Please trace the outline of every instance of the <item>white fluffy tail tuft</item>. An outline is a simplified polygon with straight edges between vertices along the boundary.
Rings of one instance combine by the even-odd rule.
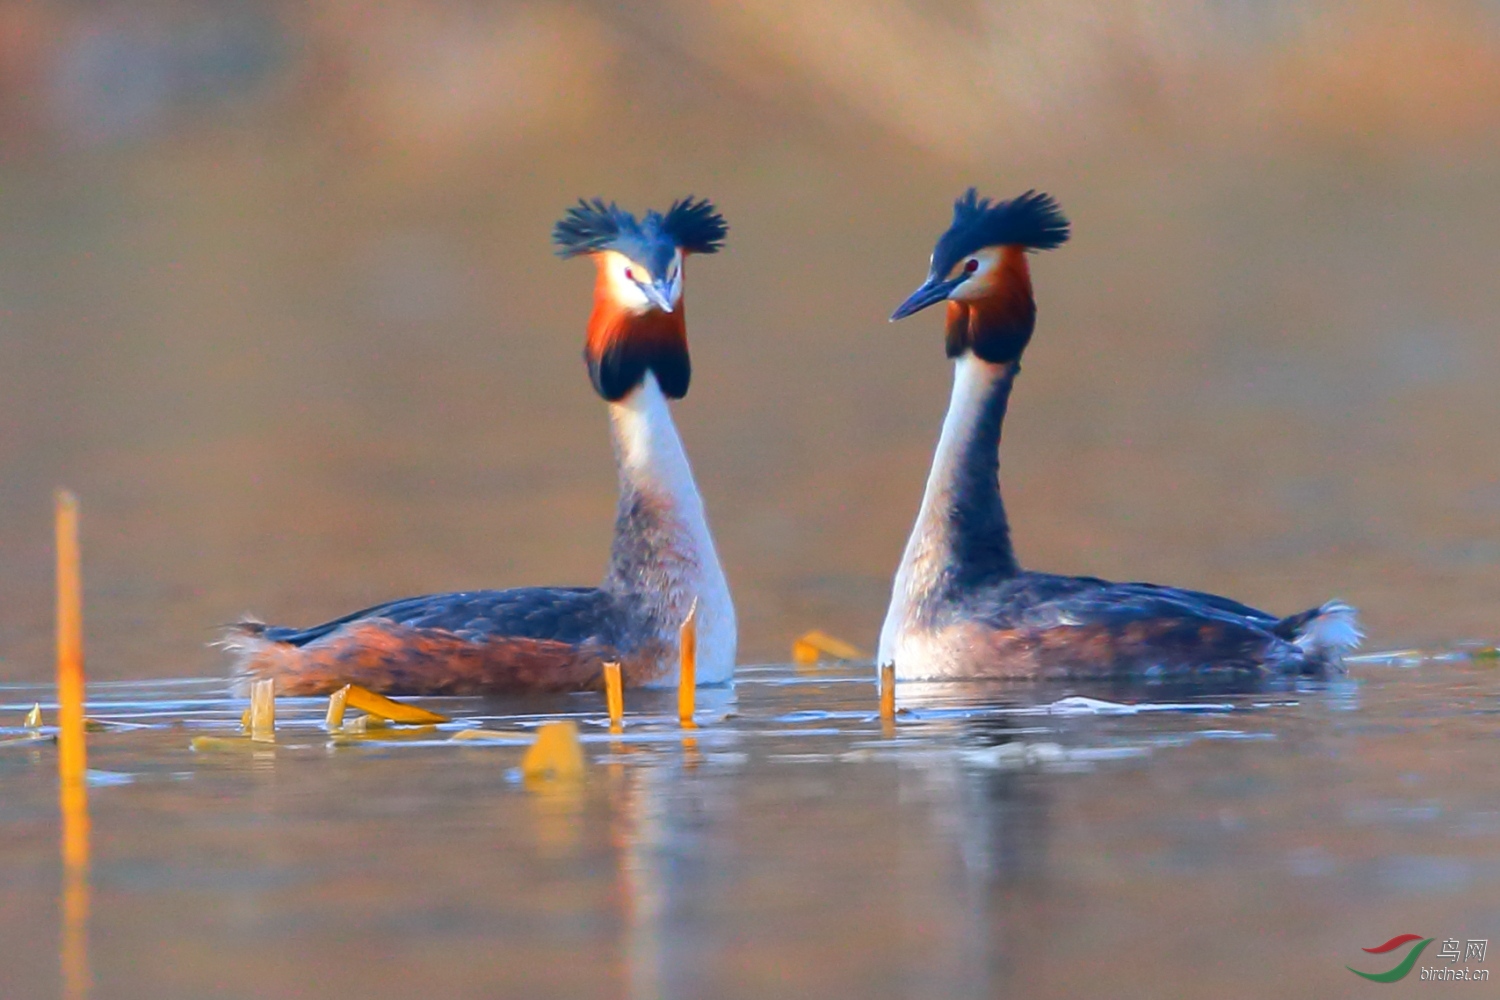
[[[1358,647],[1365,635],[1360,626],[1356,609],[1340,601],[1335,600],[1324,603],[1302,627],[1292,642],[1308,654],[1327,658],[1335,661]]]
[[[274,644],[263,637],[265,624],[247,615],[236,623],[225,627],[219,639],[210,645],[226,650],[232,658],[231,675],[231,695],[237,697],[248,697],[250,681],[258,676],[257,672],[251,669],[251,664],[274,648]]]

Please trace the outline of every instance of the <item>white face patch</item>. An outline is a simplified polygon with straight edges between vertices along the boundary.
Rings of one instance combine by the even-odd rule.
[[[646,267],[615,251],[604,251],[602,255],[605,276],[612,298],[627,311],[638,314],[645,312],[654,306],[640,285],[653,283],[658,279]],[[668,265],[666,273],[661,282],[667,288],[667,299],[675,310],[682,298],[682,252],[677,250]]]
[[[978,265],[972,272],[968,272],[968,277],[949,294],[950,299],[961,301],[971,301],[985,297],[993,291],[994,281],[1000,262],[1000,248],[990,247],[981,250],[964,258],[959,265],[959,272],[965,271],[972,260]]]
[[[603,270],[612,299],[628,311],[634,313],[642,313],[650,309],[650,301],[636,282],[650,282],[651,276],[644,267],[615,251],[606,251],[602,254]]]

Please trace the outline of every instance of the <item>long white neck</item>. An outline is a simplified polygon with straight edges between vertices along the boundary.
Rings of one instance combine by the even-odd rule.
[[[998,483],[998,454],[1000,431],[1017,363],[992,364],[967,353],[956,361],[952,393],[919,512],[894,580],[891,600],[882,630],[877,663],[896,663],[903,637],[923,627],[954,587],[1017,572]]]
[[[698,682],[705,684],[728,683],[732,678],[737,638],[735,614],[727,582],[721,567],[698,491],[666,398],[652,373],[648,372],[640,386],[608,408],[622,487],[608,587],[641,600],[675,648],[677,630],[695,599],[698,603]],[[675,672],[660,683],[676,684]]]

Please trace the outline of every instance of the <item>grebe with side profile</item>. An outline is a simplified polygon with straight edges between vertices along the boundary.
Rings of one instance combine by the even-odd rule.
[[[979,678],[1156,679],[1251,675],[1321,675],[1342,670],[1342,656],[1363,638],[1354,609],[1336,600],[1283,619],[1216,595],[1142,583],[1120,583],[1022,570],[1014,553],[999,484],[1000,433],[1019,363],[1033,331],[1036,313],[1026,252],[1056,248],[1068,239],[1070,225],[1051,196],[1030,191],[1012,200],[992,203],[971,189],[955,203],[953,222],[936,243],[926,280],[890,317],[896,321],[940,302],[947,302],[946,347],[956,366],[952,395],[916,522],[900,564],[879,642],[878,665],[893,664],[897,680],[943,680]]]
[[[620,483],[613,544],[606,577],[600,587],[547,587],[449,593],[394,600],[302,630],[247,621],[232,627],[223,644],[236,653],[239,679],[274,678],[279,694],[320,695],[352,682],[388,694],[464,695],[581,689],[599,685],[604,662],[619,661],[627,686],[671,686],[677,682],[679,628],[697,601],[697,680],[704,685],[730,683],[736,651],[736,614],[696,486],[667,401],[685,396],[691,375],[682,296],[686,256],[718,252],[728,228],[711,203],[689,197],[639,219],[612,203],[579,201],[554,228],[553,239],[560,257],[592,256],[597,273],[584,356],[595,391],[607,402]]]

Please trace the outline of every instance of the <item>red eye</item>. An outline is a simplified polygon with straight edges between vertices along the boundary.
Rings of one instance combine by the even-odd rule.
[[[971,258],[965,262],[964,269],[965,273],[973,273],[978,269],[979,263],[977,259],[973,259]]]
[[[627,268],[625,271],[625,276],[628,280],[635,281],[636,279],[633,269]]]

